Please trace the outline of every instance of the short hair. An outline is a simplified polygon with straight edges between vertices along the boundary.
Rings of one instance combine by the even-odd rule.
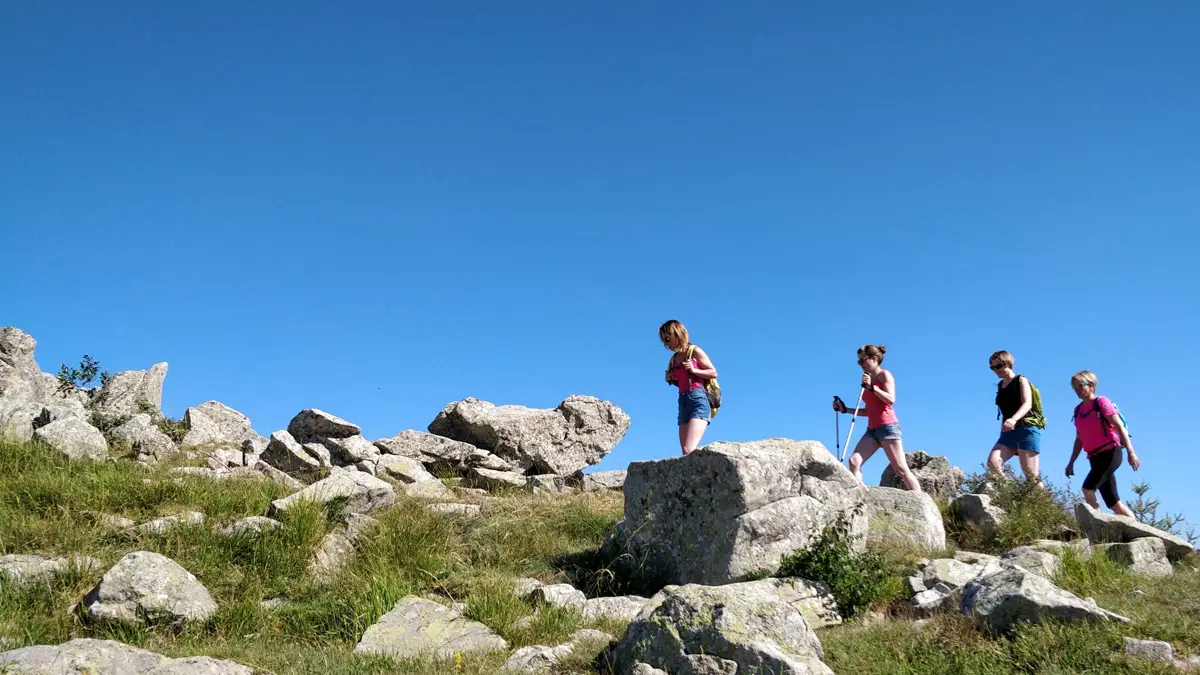
[[[883,345],[864,345],[858,348],[857,353],[859,358],[872,357],[877,359],[880,364],[882,364],[886,351],[886,347]]]
[[[1008,352],[1004,350],[999,350],[992,354],[989,359],[989,366],[994,362],[998,362],[1009,368],[1013,367],[1015,362],[1013,356]]]
[[[688,331],[682,323],[676,320],[669,320],[661,325],[659,329],[659,336],[664,345],[668,342],[668,339],[673,337],[677,339],[678,345],[681,351],[690,344]]]
[[[1078,385],[1089,385],[1095,388],[1098,383],[1098,378],[1092,371],[1084,370],[1076,373],[1072,376],[1071,381],[1072,386]]]

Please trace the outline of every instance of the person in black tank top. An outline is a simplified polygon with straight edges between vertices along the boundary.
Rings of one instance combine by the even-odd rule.
[[[999,437],[990,451],[987,463],[989,473],[996,478],[1003,477],[1003,464],[1013,457],[1018,457],[1023,472],[1027,480],[1042,486],[1039,470],[1040,432],[1044,422],[1031,385],[1028,379],[1013,372],[1015,360],[1009,352],[1001,350],[993,353],[989,359],[989,368],[1000,378],[995,399],[1001,426]]]

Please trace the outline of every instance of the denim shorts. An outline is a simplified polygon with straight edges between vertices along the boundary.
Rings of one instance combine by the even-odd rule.
[[[865,437],[871,438],[880,443],[886,440],[898,440],[902,438],[901,428],[899,423],[886,424],[866,430]]]
[[[709,421],[711,408],[705,390],[701,388],[695,388],[679,394],[678,413],[678,424],[682,426],[692,419],[701,419]]]
[[[1040,453],[1040,429],[1037,427],[1018,427],[1010,431],[1001,432],[996,444],[1036,454]]]

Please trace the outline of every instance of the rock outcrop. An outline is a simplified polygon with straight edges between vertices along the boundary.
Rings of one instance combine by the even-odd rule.
[[[945,456],[932,456],[921,450],[905,453],[907,464],[910,470],[916,477],[923,491],[931,496],[947,499],[952,499],[963,493],[964,473],[961,468],[951,465]],[[879,486],[901,489],[905,488],[903,482],[894,472],[889,464],[882,473]]]

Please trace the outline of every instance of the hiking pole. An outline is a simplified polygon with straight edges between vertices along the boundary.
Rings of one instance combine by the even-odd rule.
[[[853,430],[858,414],[859,409],[862,402],[865,391],[865,389],[860,388],[858,399],[854,411],[854,413],[848,433],[845,446],[842,447],[841,454],[839,458],[839,462],[844,461],[845,452],[848,450],[850,438],[852,437]]]

